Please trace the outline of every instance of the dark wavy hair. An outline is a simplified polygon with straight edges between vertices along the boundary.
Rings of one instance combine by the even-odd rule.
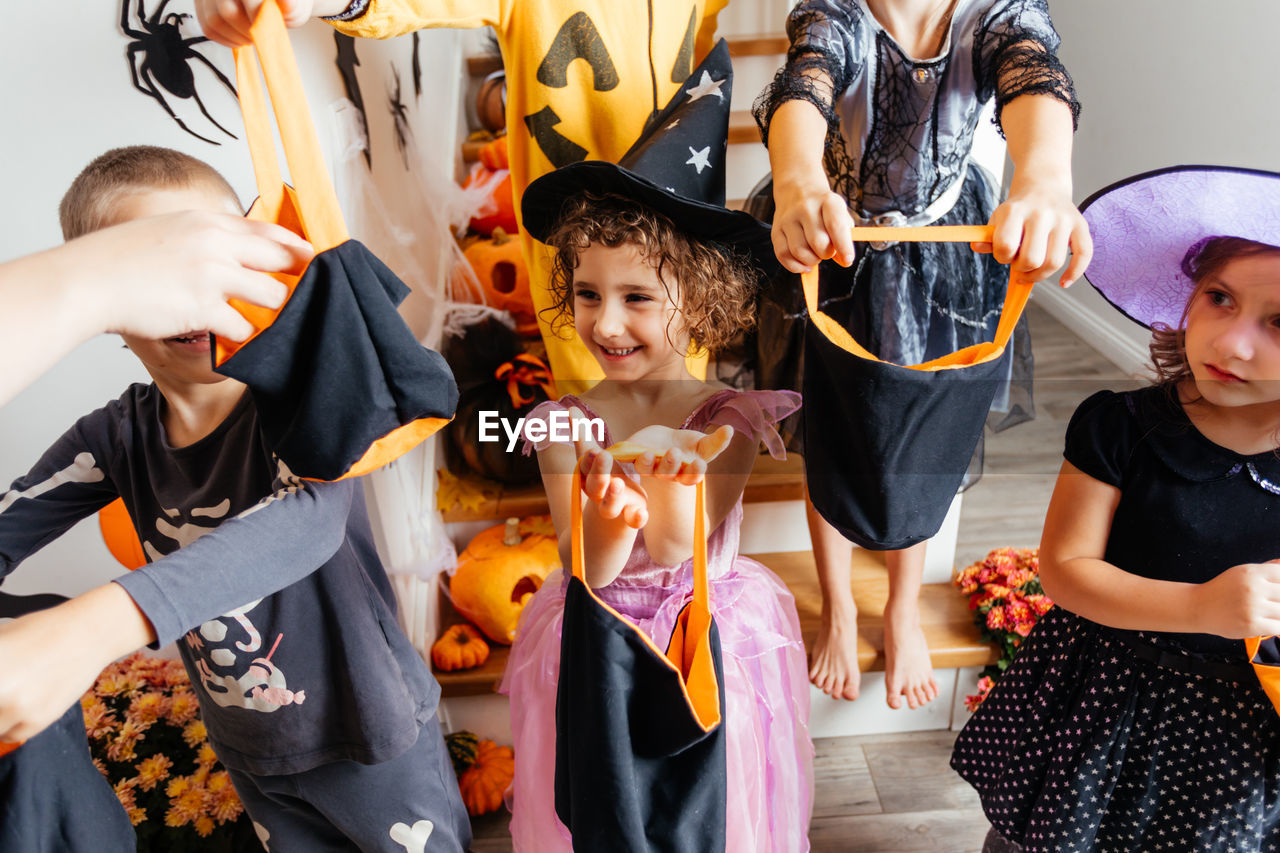
[[[1178,328],[1174,329],[1163,323],[1152,324],[1152,339],[1149,347],[1157,384],[1174,394],[1179,383],[1193,376],[1185,354],[1185,327],[1190,308],[1194,301],[1206,288],[1210,278],[1219,272],[1231,261],[1270,252],[1280,253],[1280,247],[1232,236],[1213,236],[1200,240],[1188,250],[1182,261],[1182,271],[1195,285],[1180,316]]]
[[[754,307],[759,273],[747,257],[725,246],[688,237],[669,218],[635,201],[611,194],[582,193],[566,202],[558,223],[543,242],[554,251],[550,284],[553,304],[539,313],[550,313],[550,328],[560,337],[569,338],[572,333],[574,291],[573,280],[581,252],[594,243],[612,248],[624,245],[635,246],[643,258],[652,265],[673,303],[678,305],[693,345],[714,353],[731,343],[739,332],[750,329],[755,323]]]

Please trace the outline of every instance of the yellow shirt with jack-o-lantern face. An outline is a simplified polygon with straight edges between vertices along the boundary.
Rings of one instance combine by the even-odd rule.
[[[616,162],[639,137],[649,116],[664,107],[712,46],[717,15],[729,0],[371,0],[365,14],[350,22],[332,22],[338,30],[354,36],[385,38],[427,27],[494,27],[507,69],[507,121],[510,166],[516,200],[531,181],[557,167],[589,158]],[[539,321],[560,393],[580,391],[602,376],[600,369],[579,340],[558,338],[540,314]],[[536,309],[549,308],[550,251],[521,231]],[[705,371],[705,359],[691,360],[691,367],[699,377]]]

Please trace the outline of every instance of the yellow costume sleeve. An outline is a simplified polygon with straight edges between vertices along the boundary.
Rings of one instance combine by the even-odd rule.
[[[338,30],[356,36],[387,37],[426,27],[494,27],[506,65],[508,147],[514,192],[518,198],[530,181],[562,165],[590,158],[616,162],[639,137],[649,117],[662,108],[712,47],[717,16],[728,0],[470,0],[372,0],[365,14],[356,20],[332,23]],[[557,387],[563,392],[578,393],[602,377],[599,367],[575,335],[568,341],[551,332],[548,317],[538,315]],[[541,312],[553,303],[549,291],[550,251],[520,229],[535,307]],[[690,371],[700,379],[705,375],[706,355],[689,358]]]

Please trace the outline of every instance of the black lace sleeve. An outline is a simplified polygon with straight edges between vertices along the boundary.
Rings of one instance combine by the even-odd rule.
[[[786,30],[790,43],[786,64],[753,103],[753,114],[767,146],[768,128],[773,114],[780,105],[790,100],[805,100],[816,106],[834,132],[838,124],[835,106],[838,95],[845,90],[861,68],[864,58],[857,54],[861,27],[865,26],[858,4],[828,0],[801,0],[787,17]]]
[[[994,96],[996,101],[995,121],[999,124],[1003,109],[1011,100],[1026,94],[1048,95],[1070,107],[1074,125],[1078,120],[1080,108],[1071,78],[1056,54],[1060,39],[1053,25],[1045,0],[998,0],[980,23],[975,42],[975,76],[979,83],[979,98],[984,101]]]

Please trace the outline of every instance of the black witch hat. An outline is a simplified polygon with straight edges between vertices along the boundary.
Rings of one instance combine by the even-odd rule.
[[[524,227],[535,239],[545,239],[560,219],[566,202],[580,194],[615,195],[634,200],[670,218],[684,234],[697,239],[724,244],[748,254],[760,269],[771,272],[779,266],[770,243],[770,228],[745,212],[725,209],[725,168],[732,75],[728,46],[722,38],[663,109],[651,118],[644,133],[616,164],[598,160],[573,163],[541,176],[527,187],[521,200]]]

